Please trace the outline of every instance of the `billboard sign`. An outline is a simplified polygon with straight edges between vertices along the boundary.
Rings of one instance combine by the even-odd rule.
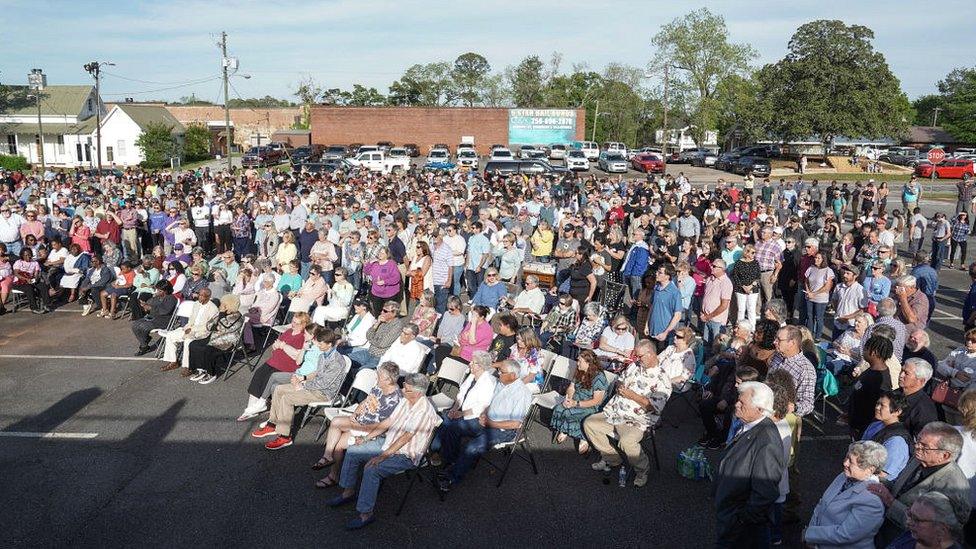
[[[509,110],[509,144],[535,144],[568,143],[576,140],[576,111],[572,109],[532,109],[517,108]]]

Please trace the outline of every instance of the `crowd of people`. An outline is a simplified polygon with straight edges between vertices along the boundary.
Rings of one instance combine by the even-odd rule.
[[[597,451],[596,472],[623,467],[636,487],[648,483],[649,463],[641,442],[658,425],[667,402],[694,390],[702,422],[701,447],[723,451],[714,481],[719,546],[734,547],[783,543],[782,525],[796,519],[797,496],[790,491],[804,420],[824,422],[816,408],[831,398],[852,438],[841,473],[827,489],[803,534],[811,546],[946,547],[961,541],[976,493],[976,390],[976,264],[966,265],[975,193],[971,181],[959,182],[955,215],[922,213],[922,184],[913,178],[902,185],[897,209],[888,182],[747,179],[695,186],[682,174],[634,180],[589,175],[480,177],[473,173],[417,171],[396,174],[243,170],[232,174],[204,169],[191,172],[126,172],[120,177],[68,173],[0,173],[0,315],[19,304],[39,315],[74,301],[99,323],[129,322],[140,356],[159,348],[162,371],[176,370],[190,382],[213,384],[230,364],[226,355],[238,348],[269,357],[253,370],[239,422],[268,417],[251,433],[273,451],[292,445],[298,407],[337,400],[361,374],[374,381],[353,412],[330,422],[323,456],[312,468],[329,471],[315,485],[342,488],[329,505],[357,504],[350,529],[371,524],[380,479],[420,465],[432,451],[441,490],[453,490],[492,447],[518,438],[540,393],[559,392],[549,423],[555,443],[572,442],[581,454]],[[936,357],[926,331],[935,306],[940,270],[958,266],[974,281],[962,307],[965,347]],[[437,408],[427,396],[445,361],[465,365],[468,373],[449,406]],[[563,385],[547,376],[555,356],[571,358],[576,367]]]

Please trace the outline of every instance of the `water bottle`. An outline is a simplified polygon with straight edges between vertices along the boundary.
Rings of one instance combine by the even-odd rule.
[[[618,476],[618,486],[622,488],[626,487],[627,483],[627,471],[625,466],[621,465]]]

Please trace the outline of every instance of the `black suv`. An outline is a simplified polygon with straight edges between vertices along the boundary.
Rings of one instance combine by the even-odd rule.
[[[765,177],[769,175],[771,170],[771,166],[768,159],[756,156],[741,156],[732,166],[732,171],[737,174],[746,175],[750,173],[758,177]]]

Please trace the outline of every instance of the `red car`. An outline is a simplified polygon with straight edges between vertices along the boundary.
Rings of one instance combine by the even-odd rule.
[[[973,160],[963,159],[947,159],[941,163],[936,165],[928,163],[921,163],[916,167],[915,172],[919,177],[929,178],[933,176],[933,169],[935,178],[954,179],[958,179],[967,180],[974,176],[974,164]]]
[[[636,170],[647,173],[665,173],[665,164],[659,156],[652,154],[642,154],[634,156],[631,160],[632,167]]]

